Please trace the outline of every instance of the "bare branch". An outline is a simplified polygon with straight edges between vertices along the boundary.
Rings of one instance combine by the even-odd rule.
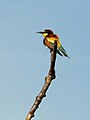
[[[55,77],[55,65],[56,57],[57,47],[57,43],[55,40],[54,47],[54,48],[51,53],[51,63],[49,72],[47,77],[45,77],[45,82],[39,94],[36,98],[34,103],[28,114],[29,115],[27,115],[25,120],[31,120],[32,117],[34,117],[34,114],[37,109],[39,106],[39,105],[44,97],[46,97],[46,92],[48,89],[53,79],[55,79],[56,75]]]

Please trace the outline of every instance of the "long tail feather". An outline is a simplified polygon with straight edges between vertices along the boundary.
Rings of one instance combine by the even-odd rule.
[[[69,58],[68,54],[67,53],[63,47],[61,45],[59,48],[59,52],[60,50],[64,56]]]
[[[57,53],[61,56],[63,56],[59,50],[57,50]]]

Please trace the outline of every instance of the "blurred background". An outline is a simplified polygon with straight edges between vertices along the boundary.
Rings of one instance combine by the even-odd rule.
[[[57,119],[62,120],[90,120],[90,0],[36,0],[32,0],[34,1],[28,0],[0,0],[0,120],[24,120],[36,97],[40,91],[45,81],[44,80],[45,76],[47,76],[50,64],[50,55],[49,50],[44,47],[43,42],[43,37],[35,32],[41,31],[48,28],[52,30],[59,35],[62,44],[65,49],[69,55],[70,59],[57,55],[56,68],[56,79],[52,83],[47,93],[47,96],[43,100],[39,108],[36,112],[33,120],[53,120]]]

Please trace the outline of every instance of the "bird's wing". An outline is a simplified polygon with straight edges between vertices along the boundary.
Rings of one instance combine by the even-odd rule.
[[[58,48],[60,46],[61,46],[60,40],[57,36],[53,36],[51,37],[46,37],[49,42],[54,43],[56,40]]]

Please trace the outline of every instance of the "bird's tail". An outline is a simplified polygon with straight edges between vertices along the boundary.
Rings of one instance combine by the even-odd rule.
[[[67,53],[63,47],[61,46],[60,45],[59,50],[64,56],[69,58],[68,54]]]

